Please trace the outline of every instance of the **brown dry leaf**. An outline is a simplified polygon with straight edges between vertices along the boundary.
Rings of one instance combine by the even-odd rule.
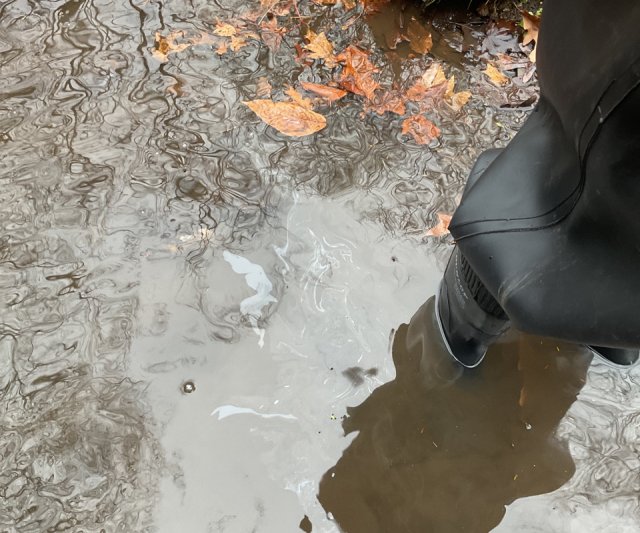
[[[174,53],[182,51],[189,47],[192,44],[188,42],[179,44],[177,42],[178,39],[183,36],[183,32],[171,32],[168,36],[164,37],[158,32],[155,33],[155,47],[152,53],[155,58],[162,62],[167,62],[169,53]]]
[[[356,5],[356,1],[354,0],[342,0],[342,3],[344,7],[344,9],[348,11],[349,10],[354,9]]]
[[[437,213],[439,221],[437,225],[431,228],[426,232],[425,236],[441,237],[449,233],[449,229],[448,229],[452,216],[442,213]]]
[[[334,5],[336,4],[338,0],[313,0],[313,2],[319,5]]]
[[[272,88],[271,84],[266,76],[261,76],[258,80],[256,91],[256,95],[260,98],[267,98],[271,96]]]
[[[527,45],[532,42],[534,42],[534,47],[532,51],[528,56],[531,62],[536,63],[536,48],[538,40],[539,27],[540,23],[540,17],[535,16],[525,11],[522,11],[523,18],[522,22],[525,32],[523,36],[523,45]]]
[[[226,54],[228,51],[228,44],[225,40],[224,42],[220,43],[216,50],[217,54],[222,55]]]
[[[305,38],[310,42],[304,47],[311,52],[310,57],[316,59],[322,59],[328,67],[333,67],[337,64],[333,46],[324,33],[317,34],[311,30],[309,30]]]
[[[369,61],[368,54],[354,46],[350,45],[345,51],[338,55],[336,59],[344,64],[343,70],[339,82],[343,88],[355,94],[364,96],[370,100],[373,98],[375,90],[380,86],[374,79],[372,75],[378,71],[375,66]]]
[[[278,22],[276,16],[260,25],[260,31],[262,39],[269,49],[274,52],[277,51],[281,44],[284,35],[287,31],[286,29],[278,26]]]
[[[386,112],[391,112],[400,115],[404,115],[406,111],[405,102],[402,95],[397,91],[392,90],[376,94],[373,99],[374,100],[368,102],[364,109],[366,111],[373,111],[382,116]]]
[[[309,82],[301,82],[301,86],[306,90],[314,93],[320,96],[326,100],[332,102],[340,99],[344,97],[347,93],[347,91],[337,88],[324,85],[317,84]]]
[[[360,2],[363,6],[364,12],[367,15],[373,14],[379,12],[387,4],[392,0],[360,0]]]
[[[497,86],[501,86],[505,85],[509,82],[509,78],[499,71],[496,67],[491,64],[488,64],[486,69],[483,72],[489,79],[493,84]]]
[[[415,52],[421,54],[427,53],[431,50],[433,43],[431,34],[421,23],[416,20],[412,20],[409,24],[407,28],[406,38],[409,42],[410,48]]]
[[[447,81],[446,77],[440,63],[433,63],[418,80],[413,86],[409,88],[406,94],[407,98],[412,101],[420,101],[430,97],[438,96],[445,89],[444,85]]]
[[[152,53],[155,58],[163,62],[167,62],[169,54],[183,51],[192,46],[207,44],[208,45],[215,44],[216,40],[210,35],[206,33],[201,33],[187,39],[183,32],[171,32],[167,38],[156,32],[155,39],[155,48]],[[184,40],[178,45],[178,39]]]
[[[232,25],[228,23],[223,23],[218,21],[216,24],[216,29],[214,30],[214,34],[224,37],[231,37],[237,34],[238,32],[237,28]]]
[[[440,130],[430,121],[422,115],[414,115],[404,120],[402,126],[402,133],[412,135],[416,143],[425,145],[429,143],[440,135]]]
[[[455,76],[450,76],[452,77],[448,80],[446,90],[444,94],[444,100],[454,111],[458,111],[468,102],[472,95],[470,91],[463,91],[456,93],[454,89],[455,89]]]
[[[243,102],[265,122],[269,125],[285,135],[292,136],[304,136],[312,134],[322,129],[326,126],[326,120],[324,116],[291,102],[274,102],[268,99]]]
[[[306,109],[312,109],[313,105],[311,100],[303,96],[291,86],[284,92],[292,99],[292,102]]]

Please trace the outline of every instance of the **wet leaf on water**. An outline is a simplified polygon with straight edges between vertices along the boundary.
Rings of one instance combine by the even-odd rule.
[[[528,56],[531,62],[536,62],[536,48],[538,40],[539,27],[540,23],[540,18],[525,11],[522,11],[523,18],[522,23],[525,31],[523,37],[523,45],[527,45],[532,42],[534,42],[534,48]]]
[[[172,32],[166,37],[157,32],[155,33],[155,47],[152,54],[156,59],[162,62],[167,62],[169,54],[174,53],[181,52],[192,46],[201,45],[210,45],[216,42],[212,36],[206,33],[200,33],[189,38],[185,36],[184,32]],[[179,44],[178,40],[183,40]]]
[[[307,91],[312,92],[320,96],[326,100],[332,102],[340,99],[344,97],[347,93],[347,91],[337,88],[324,85],[317,84],[309,82],[301,82],[301,86]]]
[[[410,49],[419,54],[425,54],[429,52],[433,45],[432,36],[429,30],[426,29],[421,23],[416,20],[412,20],[407,27],[406,37],[409,42]]]
[[[332,67],[337,64],[333,46],[324,33],[317,34],[310,29],[305,38],[309,41],[304,47],[311,52],[310,57],[316,59],[322,59],[328,67]]]
[[[422,115],[414,115],[404,120],[402,126],[402,133],[406,135],[411,135],[418,144],[425,145],[429,143],[440,135],[440,130],[430,121]]]
[[[374,14],[382,10],[383,7],[388,4],[392,0],[360,0],[360,2],[363,6],[363,10],[366,15]]]
[[[404,115],[406,111],[405,101],[402,94],[394,90],[389,90],[391,91],[379,92],[375,94],[374,98],[365,105],[365,111],[372,111],[382,116],[386,112],[391,112],[400,115]]]
[[[263,99],[243,102],[265,122],[269,125],[285,135],[298,137],[309,135],[323,129],[326,125],[326,120],[324,116],[291,102],[274,102],[271,100]]]
[[[236,27],[228,23],[217,22],[215,27],[214,34],[224,37],[230,37],[235,35],[239,32]]]
[[[406,95],[409,100],[417,102],[430,98],[441,96],[445,89],[445,84],[447,80],[443,70],[441,64],[437,63],[433,63],[415,83],[408,90]]]
[[[499,71],[496,67],[491,64],[488,64],[486,69],[483,72],[495,86],[504,86],[509,82],[509,78]]]
[[[234,52],[239,50],[248,44],[246,40],[248,38],[245,36],[235,36],[235,35],[231,37],[230,48]]]
[[[289,87],[284,93],[291,98],[294,103],[306,109],[313,109],[313,104],[310,99],[306,98],[293,88],[293,87]]]
[[[260,30],[261,38],[268,48],[274,52],[278,50],[287,31],[286,29],[278,26],[278,22],[276,17],[271,18],[273,19],[260,23]]]
[[[220,43],[216,50],[217,54],[222,55],[226,54],[228,51],[228,44],[225,40],[224,42]]]
[[[256,91],[256,95],[260,98],[268,98],[271,96],[272,88],[271,84],[266,76],[261,76],[258,80]]]
[[[155,33],[155,47],[152,53],[155,58],[162,62],[166,62],[169,54],[179,52],[184,50],[190,46],[189,42],[178,44],[177,40],[183,36],[182,32],[172,32],[166,37],[157,32]]]
[[[375,90],[380,86],[373,76],[378,70],[371,62],[367,53],[350,44],[347,49],[337,56],[337,60],[344,64],[343,70],[339,81],[342,87],[348,91],[365,97],[370,100],[373,98]]]
[[[446,90],[444,94],[444,99],[447,104],[456,112],[462,109],[463,106],[468,102],[472,95],[471,92],[467,91],[455,92],[455,76],[450,76],[452,77],[448,80]]]
[[[437,213],[439,221],[437,225],[426,231],[425,236],[432,237],[440,237],[445,235],[449,233],[449,225],[453,216],[447,214],[441,213]]]

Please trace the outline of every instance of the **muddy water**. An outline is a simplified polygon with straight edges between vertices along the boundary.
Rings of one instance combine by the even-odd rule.
[[[425,531],[424,521],[460,515],[459,486],[467,498],[481,490],[486,505],[469,504],[479,521],[459,521],[471,531],[627,531],[638,531],[639,375],[592,364],[575,348],[517,336],[499,346],[480,372],[439,386],[420,346],[420,318],[400,329],[391,358],[390,336],[434,291],[451,244],[422,237],[439,211],[451,212],[472,161],[482,149],[506,143],[523,121],[523,112],[500,110],[505,103],[525,101],[530,87],[512,87],[506,97],[483,82],[472,51],[482,55],[483,28],[466,24],[454,32],[445,20],[438,46],[462,87],[470,87],[477,96],[462,115],[436,109],[432,117],[442,129],[441,139],[428,149],[406,142],[394,117],[364,117],[357,99],[347,99],[331,110],[327,129],[310,138],[291,141],[261,124],[239,101],[255,97],[261,78],[268,77],[277,92],[303,72],[292,56],[301,29],[293,28],[278,53],[256,44],[221,58],[208,44],[193,46],[161,63],[153,55],[156,32],[212,32],[214,20],[235,17],[246,3],[223,1],[1,1],[0,5],[0,290],[2,297],[0,356],[0,532],[203,532],[362,531],[367,524],[389,525],[385,531]],[[362,17],[345,28],[342,38],[368,45],[388,67],[380,76],[402,75],[378,28]],[[348,14],[299,2],[301,10],[321,29],[347,24]],[[405,73],[425,67],[420,59],[406,58]]]

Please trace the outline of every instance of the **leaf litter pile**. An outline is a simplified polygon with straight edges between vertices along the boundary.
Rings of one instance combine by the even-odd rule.
[[[282,134],[291,137],[305,137],[323,130],[341,105],[360,105],[362,120],[389,115],[406,142],[435,146],[442,130],[434,117],[447,114],[454,123],[464,107],[474,100],[500,108],[527,108],[535,103],[537,92],[534,81],[535,55],[539,17],[524,11],[519,26],[513,21],[483,21],[459,26],[461,39],[444,40],[442,28],[422,13],[420,2],[389,0],[254,0],[239,14],[224,20],[217,16],[205,21],[201,30],[190,33],[182,32],[156,33],[152,55],[163,64],[194,46],[211,46],[221,61],[232,60],[236,55],[260,52],[264,48],[272,64],[271,75],[260,78],[252,97],[242,103],[264,122]],[[440,213],[438,225],[427,232],[427,236],[446,235],[450,216]],[[466,87],[457,87],[456,69],[471,75]],[[278,66],[295,64],[284,84]],[[386,30],[382,39],[371,39],[377,21]]]

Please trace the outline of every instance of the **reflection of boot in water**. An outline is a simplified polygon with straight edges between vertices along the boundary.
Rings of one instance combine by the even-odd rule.
[[[565,444],[554,440],[555,429],[582,387],[591,356],[569,346],[557,351],[556,344],[542,345],[540,340],[527,337],[494,345],[487,360],[475,370],[464,369],[450,358],[436,334],[433,298],[419,310],[408,325],[399,328],[394,339],[393,358],[396,369],[396,379],[377,388],[363,404],[349,410],[343,425],[345,433],[359,432],[335,467],[327,472],[320,483],[319,500],[327,512],[331,512],[341,529],[347,533],[386,533],[400,531],[411,533],[488,532],[500,522],[508,504],[518,498],[554,491],[569,479],[574,471],[573,462]]]

